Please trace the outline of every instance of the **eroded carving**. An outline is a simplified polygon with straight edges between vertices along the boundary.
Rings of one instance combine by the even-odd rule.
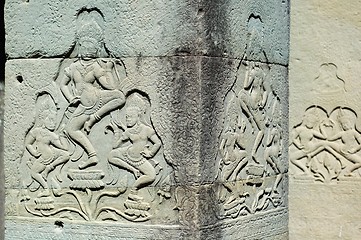
[[[24,189],[20,199],[27,213],[39,217],[53,216],[90,221],[103,220],[119,221],[124,220],[138,222],[147,221],[161,208],[161,204],[172,206],[176,201],[167,202],[172,198],[171,182],[172,170],[164,157],[161,140],[152,124],[150,113],[152,107],[148,95],[127,82],[125,68],[121,60],[113,57],[106,49],[103,37],[102,16],[97,9],[82,9],[78,16],[79,26],[75,45],[72,55],[76,59],[63,59],[56,80],[36,93],[36,111],[34,123],[26,135],[24,141],[25,147],[21,167],[27,174],[22,174]]]
[[[219,218],[235,218],[241,216],[255,213],[261,211],[273,209],[282,205],[283,201],[282,197],[281,184],[283,178],[280,165],[282,150],[282,137],[280,101],[267,80],[269,69],[267,64],[255,62],[242,61],[239,68],[245,71],[243,85],[239,78],[237,78],[232,88],[227,95],[225,101],[225,106],[226,110],[225,115],[224,129],[221,135],[219,154],[219,170],[217,178],[221,184],[218,192],[219,202],[222,210]]]
[[[349,108],[343,107],[337,107],[329,114],[322,108],[318,106],[311,106],[305,111],[302,123],[294,127],[291,134],[290,153],[290,161],[294,167],[294,177],[298,178],[313,179],[317,181],[326,182],[341,180],[345,177],[360,177],[358,170],[361,166],[361,157],[359,152],[361,148],[361,136],[356,127],[357,116],[356,112]]]
[[[38,97],[36,104],[37,106],[36,112],[37,112],[35,124],[34,125],[27,134],[25,138],[25,145],[26,151],[24,155],[32,180],[37,182],[43,190],[38,192],[37,198],[48,197],[50,196],[49,187],[47,181],[48,174],[59,165],[64,164],[70,159],[70,155],[67,150],[67,144],[65,141],[61,141],[58,133],[54,131],[56,127],[56,121],[57,115],[55,104],[50,95],[46,94]],[[30,186],[31,182],[25,185]]]
[[[330,93],[345,92],[345,81],[337,75],[337,67],[335,64],[331,63],[325,63],[321,65],[319,70],[319,74],[314,81],[314,87],[313,91],[317,93]]]
[[[70,117],[65,129],[70,138],[83,148],[88,155],[88,159],[81,163],[79,167],[83,169],[95,164],[99,161],[94,146],[89,140],[86,133],[90,133],[92,126],[110,112],[122,106],[125,102],[125,97],[122,91],[118,89],[120,78],[118,80],[115,65],[116,63],[114,59],[101,59],[99,55],[104,45],[102,37],[103,33],[99,25],[94,21],[90,21],[82,26],[78,34],[78,59],[70,64],[65,70],[64,76],[60,83],[60,88],[69,105],[68,109]]]

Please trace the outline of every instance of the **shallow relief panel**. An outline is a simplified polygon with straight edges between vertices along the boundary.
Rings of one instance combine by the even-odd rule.
[[[260,38],[263,30],[262,16],[250,14],[248,24],[246,49],[243,53],[242,59],[202,59],[202,125],[200,161],[202,185],[200,186],[199,207],[201,239],[263,239],[279,237],[287,235],[288,204],[287,199],[288,186],[287,167],[287,123],[287,68],[277,64],[267,63],[267,54],[264,50],[264,44]],[[223,69],[218,72],[213,69]]]
[[[129,77],[129,70],[123,60],[115,57],[108,51],[103,38],[104,21],[101,12],[95,9],[82,9],[78,15],[78,30],[73,50],[68,58],[48,60],[10,60],[7,65],[7,78],[13,82],[8,84],[7,109],[12,112],[6,115],[7,126],[4,133],[7,137],[6,158],[7,217],[33,217],[37,219],[50,217],[60,219],[93,221],[146,222],[152,223],[175,224],[179,223],[175,191],[175,172],[164,151],[164,127],[160,126],[160,121],[152,119],[163,110],[155,110],[151,99],[154,94],[154,84],[147,85],[141,80]],[[130,68],[134,68],[135,61],[129,59]],[[17,123],[22,125],[16,128]]]
[[[218,170],[217,181],[219,181],[218,198],[221,209],[220,218],[234,218],[278,208],[284,206],[285,196],[285,185],[287,181],[284,175],[284,139],[282,124],[282,110],[280,99],[271,85],[269,79],[270,68],[268,64],[244,60],[240,64],[238,70],[238,78],[226,96],[224,101],[225,111],[224,127],[220,137],[220,143],[218,151]]]
[[[355,111],[347,107],[341,106],[337,107],[328,114],[321,106],[310,106],[305,112],[301,123],[293,127],[291,134],[290,151],[290,160],[293,166],[294,178],[298,179],[311,180],[328,183],[346,180],[351,180],[360,177],[361,158],[359,154],[361,147],[361,134],[356,126],[357,119],[357,115]]]
[[[330,62],[321,64],[317,76],[309,85],[310,91],[306,93],[307,99],[299,103],[304,110],[295,114],[302,120],[292,119],[289,150],[290,168],[292,179],[301,181],[308,181],[322,183],[336,183],[340,181],[350,181],[357,180],[360,176],[359,170],[360,166],[360,158],[359,153],[361,141],[359,127],[359,110],[358,97],[356,93],[350,89],[352,83],[339,76],[338,67],[336,64]]]
[[[283,159],[286,151],[284,146],[286,91],[286,66],[266,63],[271,55],[264,52],[263,39],[267,17],[260,17],[258,13],[248,16],[246,49],[242,60],[236,59],[218,58],[222,61],[236,62],[236,68],[230,70],[226,63],[221,71],[232,72],[231,84],[222,92],[221,109],[223,116],[214,120],[217,124],[217,136],[210,141],[217,142],[210,152],[212,165],[205,175],[202,166],[203,149],[202,134],[204,119],[202,104],[204,91],[199,72],[204,57],[191,56],[187,49],[178,52],[176,57],[140,56],[118,58],[123,53],[116,43],[109,41],[109,33],[104,37],[103,31],[111,27],[109,17],[96,8],[83,8],[76,15],[76,33],[74,41],[65,57],[54,59],[21,59],[8,61],[7,106],[8,110],[6,135],[8,139],[6,154],[7,188],[7,228],[18,240],[21,236],[16,230],[18,224],[34,234],[29,219],[40,226],[44,236],[49,236],[46,224],[55,219],[56,232],[65,225],[63,233],[67,232],[80,237],[91,225],[99,234],[102,225],[116,233],[120,225],[127,230],[117,233],[119,237],[127,237],[130,231],[133,237],[144,238],[157,231],[155,239],[166,239],[186,236],[184,228],[198,233],[203,222],[202,201],[209,201],[208,195],[203,195],[203,179],[210,180],[213,208],[219,210],[216,214],[203,212],[218,221],[216,228],[206,226],[211,233],[208,238],[228,237],[228,225],[233,237],[240,233],[241,218],[257,228],[261,225],[264,219],[280,219],[277,230],[267,232],[271,234],[286,233],[287,205],[286,199],[287,189],[286,167]],[[256,238],[268,230],[263,230],[254,234]],[[99,237],[106,240],[112,236],[105,234]],[[241,236],[252,235],[253,229]]]

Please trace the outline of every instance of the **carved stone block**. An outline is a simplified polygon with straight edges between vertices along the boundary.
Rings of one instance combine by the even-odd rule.
[[[361,98],[359,90],[359,78],[361,73],[359,58],[360,52],[358,44],[361,38],[361,34],[358,13],[361,3],[357,1],[343,2],[318,0],[309,2],[301,1],[293,1],[292,18],[290,72],[290,143],[289,147],[290,171],[290,237],[294,239],[360,239],[360,227],[361,217],[354,213],[359,212],[358,205],[353,203],[360,201],[361,165],[361,117]]]
[[[236,1],[214,3],[182,1],[144,3],[120,1],[38,2],[7,2],[7,51],[10,58],[6,65],[6,115],[5,119],[6,219],[8,239],[52,239],[56,238],[97,239],[267,239],[287,237],[287,107],[287,38],[282,27],[274,31],[270,27],[279,20],[287,27],[287,4],[271,0],[263,6],[257,1],[245,2],[247,11],[243,11],[242,4]],[[18,41],[14,46],[12,39],[22,39],[29,34],[22,31],[31,26],[32,34],[28,44]],[[228,25],[222,29],[222,20],[213,25],[219,16],[224,16]],[[38,13],[39,3],[44,4],[43,15]],[[47,25],[52,30],[44,31]]]

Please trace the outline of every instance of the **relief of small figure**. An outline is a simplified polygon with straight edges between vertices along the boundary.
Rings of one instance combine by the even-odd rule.
[[[88,159],[79,164],[79,168],[83,169],[93,165],[97,164],[98,160],[97,154],[92,143],[87,136],[90,132],[93,125],[108,113],[124,105],[125,99],[123,92],[116,88],[116,82],[120,79],[115,79],[113,73],[115,66],[115,62],[111,60],[102,59],[98,56],[104,46],[103,42],[99,40],[99,36],[87,36],[87,30],[91,32],[100,27],[93,23],[89,23],[82,27],[83,34],[78,38],[78,59],[65,68],[65,75],[60,84],[62,93],[69,103],[69,107],[75,108],[65,129],[70,138],[82,147],[88,155]]]
[[[259,63],[252,62],[248,65],[249,69],[246,74],[243,88],[238,95],[240,99],[240,105],[242,110],[246,115],[248,119],[252,126],[253,131],[258,130],[257,136],[255,140],[254,146],[251,152],[252,156],[256,162],[255,155],[264,136],[265,120],[265,107],[267,102],[268,96],[268,92],[264,84],[265,77],[266,75],[264,70]]]
[[[292,130],[291,135],[291,143],[297,148],[296,151],[290,151],[290,161],[297,167],[302,170],[304,174],[311,175],[310,171],[307,167],[311,159],[311,157],[324,149],[324,143],[326,138],[320,131],[314,130],[318,125],[319,119],[313,109],[308,109],[305,113],[301,124]],[[303,164],[300,160],[307,157],[307,163]]]
[[[223,183],[234,181],[236,180],[238,174],[247,163],[248,162],[247,153],[245,149],[244,143],[246,139],[244,135],[245,128],[246,126],[244,120],[241,120],[240,127],[238,123],[237,116],[233,116],[234,119],[231,122],[229,127],[224,134],[220,145],[221,161],[221,167],[220,178]]]
[[[329,152],[332,152],[332,149],[342,157],[349,161],[353,163],[353,164],[349,166],[344,169],[344,176],[352,176],[352,172],[361,167],[361,156],[357,154],[361,149],[361,135],[356,129],[356,120],[357,116],[354,112],[347,109],[340,108],[338,116],[338,121],[341,128],[341,131],[332,136],[328,138],[328,143],[326,149],[331,148]],[[341,142],[336,142],[337,140],[341,140]]]
[[[268,129],[268,135],[266,141],[266,148],[264,152],[264,158],[274,171],[276,174],[280,174],[280,170],[277,164],[279,161],[277,158],[281,156],[282,150],[282,130],[280,126],[280,113],[276,107],[278,102],[279,101],[275,101],[272,113],[273,117],[271,123],[272,127]]]
[[[262,125],[262,121],[264,117],[262,114],[267,101],[267,97],[268,93],[264,85],[265,72],[258,63],[252,62],[249,65],[249,69],[246,73],[244,84],[243,88],[239,94],[241,100],[240,104],[242,109],[246,114],[248,118],[254,129],[256,128],[261,131]]]
[[[127,170],[132,173],[136,179],[132,187],[129,197],[132,200],[141,202],[143,198],[138,195],[138,190],[152,184],[156,178],[156,170],[149,160],[155,156],[161,147],[161,142],[152,127],[148,126],[140,121],[143,113],[139,107],[135,106],[130,106],[125,109],[126,113],[126,126],[124,131],[116,141],[111,152],[110,153],[108,159],[109,163],[123,169]]]
[[[57,166],[66,163],[70,157],[65,143],[61,143],[59,136],[54,132],[56,125],[56,112],[49,109],[47,104],[45,102],[38,110],[38,116],[36,120],[36,123],[28,133],[25,138],[25,144],[26,150],[31,156],[28,162],[28,165],[32,179],[39,183],[44,190],[38,193],[38,197],[44,197],[50,195],[47,179],[48,174]]]

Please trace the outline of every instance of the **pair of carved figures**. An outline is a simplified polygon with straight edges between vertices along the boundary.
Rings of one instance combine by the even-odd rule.
[[[339,107],[333,110],[329,116],[323,108],[316,106],[312,106],[306,110],[301,123],[294,127],[291,134],[290,159],[291,163],[301,171],[296,175],[302,175],[310,177],[315,177],[316,180],[324,181],[346,177],[359,176],[357,171],[361,166],[361,157],[360,153],[361,147],[361,134],[356,128],[357,115],[354,111],[348,108]]]

